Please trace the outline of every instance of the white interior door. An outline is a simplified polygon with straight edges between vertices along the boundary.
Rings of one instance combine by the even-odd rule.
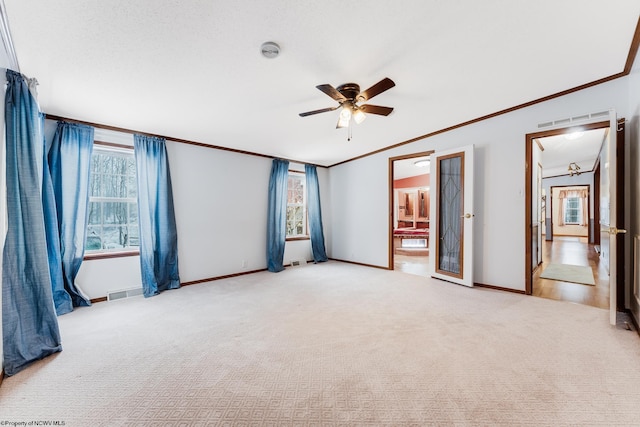
[[[430,215],[430,234],[429,239],[431,276],[437,278],[468,286],[473,286],[473,225],[474,221],[473,206],[473,145],[434,153],[430,156],[432,169],[430,191],[431,204]]]
[[[610,127],[601,152],[600,163],[601,168],[600,201],[601,259],[609,273],[610,325],[616,325],[617,284],[617,260],[616,242],[619,234],[627,232],[618,228],[616,223],[617,189],[617,120],[616,111],[610,110]]]

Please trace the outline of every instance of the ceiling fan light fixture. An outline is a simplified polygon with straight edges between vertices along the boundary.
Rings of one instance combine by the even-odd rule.
[[[337,124],[336,128],[343,128],[348,127],[351,121],[352,115],[352,111],[350,106],[348,105],[344,105],[341,110],[339,116],[338,124]]]
[[[352,113],[351,115],[351,111],[348,106],[344,106],[341,111],[339,115],[338,122],[336,128],[344,128],[349,126],[351,119]]]
[[[348,122],[351,118],[352,114],[351,107],[346,105],[344,105],[340,113],[340,119]]]
[[[582,173],[580,170],[581,169],[579,165],[576,164],[578,163],[572,162],[571,162],[568,167],[569,174],[570,176],[579,175]]]
[[[366,116],[363,111],[357,108],[356,108],[354,112],[353,113],[353,117],[356,123],[359,124],[363,122],[366,118]]]
[[[339,117],[338,123],[336,127],[337,128],[345,128],[349,126],[350,120],[345,120],[341,117]]]
[[[573,132],[564,135],[567,140],[574,140],[580,138],[585,133],[581,131],[573,131]]]

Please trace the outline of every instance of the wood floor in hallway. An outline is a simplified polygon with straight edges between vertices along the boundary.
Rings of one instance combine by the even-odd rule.
[[[553,241],[544,241],[542,256],[543,262],[534,273],[533,280],[533,295],[540,297],[577,303],[607,309],[609,308],[609,275],[599,259],[599,255],[596,251],[594,245],[588,244],[586,238],[568,237],[555,237]],[[595,286],[539,278],[543,270],[550,263],[555,263],[591,266],[596,283]]]
[[[609,309],[609,294],[608,273],[600,261],[594,245],[588,244],[586,238],[568,237],[557,237],[552,241],[544,241],[543,252],[543,262],[534,273],[533,280],[533,296],[565,301],[592,306],[605,309]],[[591,266],[596,284],[595,286],[540,278],[540,273],[551,263],[558,263]],[[421,276],[429,276],[428,256],[410,256],[395,254],[394,259],[394,270]]]
[[[394,254],[394,270],[400,271],[411,274],[427,277],[429,276],[429,256],[415,256]]]

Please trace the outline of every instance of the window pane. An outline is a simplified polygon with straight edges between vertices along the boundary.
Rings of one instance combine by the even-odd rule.
[[[572,197],[564,199],[564,222],[568,224],[576,224],[581,223],[581,199],[577,197]]]
[[[462,170],[463,172],[462,156],[439,159],[439,173],[438,184],[440,217],[439,221],[440,233],[437,251],[438,257],[436,261],[439,270],[457,274],[461,273],[462,240],[463,224],[461,218],[461,208],[464,196]]]
[[[105,226],[103,228],[102,239],[103,249],[114,249],[123,248],[127,246],[128,242],[128,226]]]
[[[139,230],[138,226],[129,226],[129,246],[139,246]]]
[[[101,223],[101,203],[99,202],[90,202],[89,205],[88,220],[88,224],[93,225],[100,225]]]
[[[112,150],[101,147],[93,151],[90,184],[89,225],[87,232],[86,251],[104,251],[122,249],[131,246],[139,246],[136,175],[135,158],[133,152],[124,152],[120,150]]]
[[[135,203],[129,203],[129,219],[128,223],[131,224],[138,224],[138,215],[137,204]]]
[[[129,176],[125,179],[127,179],[127,189],[128,191],[126,196],[124,197],[133,198],[137,198],[137,186],[135,172],[135,168],[134,170],[134,174],[133,176]]]
[[[297,173],[291,173],[288,178],[287,207],[287,237],[302,236],[306,236],[306,210],[305,175]]]
[[[127,224],[128,215],[127,202],[103,202],[103,213],[104,211],[103,222],[105,224]]]
[[[87,230],[87,235],[85,245],[85,250],[89,251],[94,250],[98,250],[102,249],[102,241],[101,236],[102,232],[100,226],[89,226]]]
[[[95,196],[94,197],[100,196],[101,180],[101,175],[96,173],[92,172],[90,178],[89,197]]]

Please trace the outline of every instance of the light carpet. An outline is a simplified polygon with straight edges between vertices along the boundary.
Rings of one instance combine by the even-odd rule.
[[[595,285],[595,282],[592,269],[591,267],[578,265],[566,264],[550,263],[543,271],[540,276],[540,278],[556,280],[566,282],[590,285]]]
[[[609,326],[607,310],[482,288],[470,288],[402,273],[334,262],[290,268],[277,274],[264,272],[187,287],[147,299],[138,297],[81,308],[60,318],[64,351],[6,379],[0,388],[0,420],[15,422],[36,420],[63,421],[65,426],[404,426],[487,426],[640,425],[640,339],[635,332]]]

